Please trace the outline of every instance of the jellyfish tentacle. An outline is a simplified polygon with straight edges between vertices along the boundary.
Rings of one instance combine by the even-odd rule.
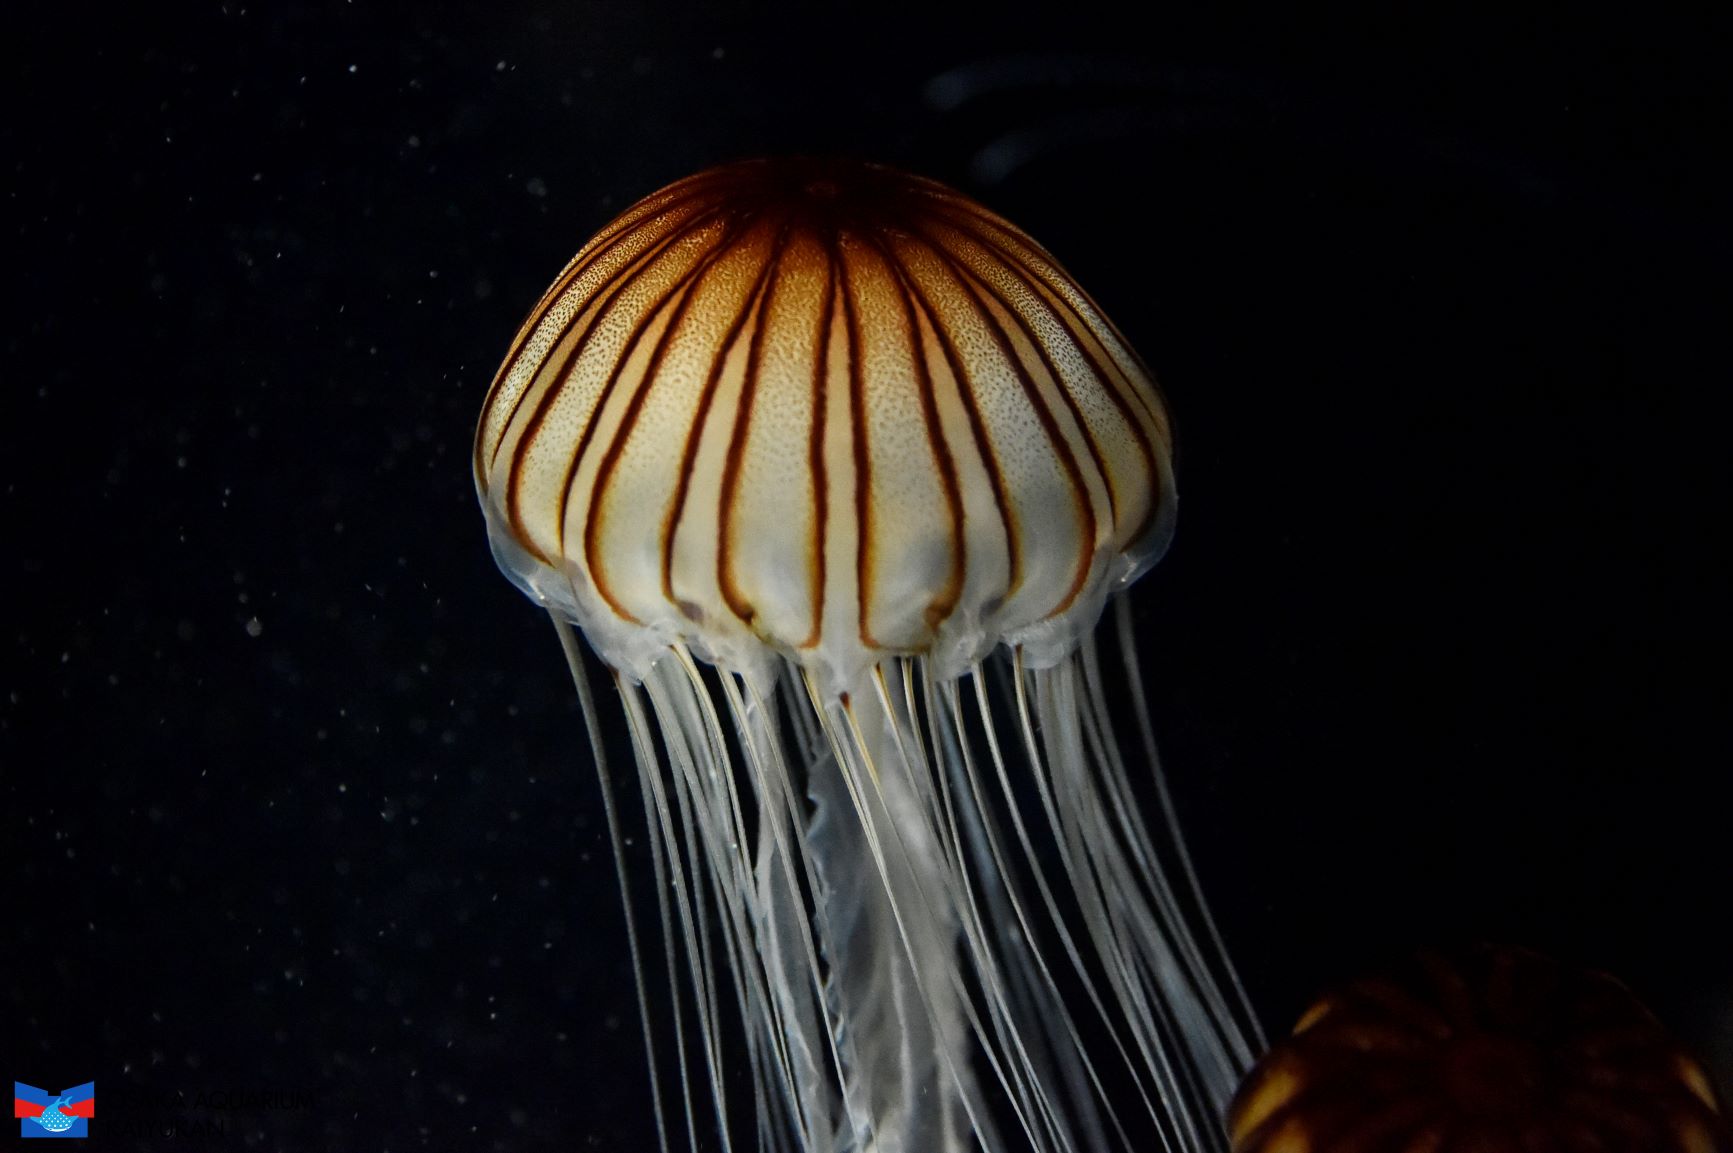
[[[870,912],[880,909],[875,890],[847,889],[832,878],[851,876],[847,861],[851,855],[834,847],[831,842],[848,834],[844,827],[853,817],[847,802],[840,792],[841,776],[820,717],[797,698],[793,711],[816,732],[806,732],[807,801],[814,809],[810,816],[791,810],[793,837],[813,895],[812,916],[818,942],[823,942],[825,966],[818,980],[819,998],[836,1063],[839,1098],[849,1144],[838,1134],[837,1150],[872,1149],[875,1126],[871,1072],[874,1066],[860,1040],[868,1031],[856,1028],[850,1014],[854,1004],[866,999],[859,990],[868,984],[858,957],[862,951],[851,948],[849,942],[857,935],[873,941],[871,930],[861,927]]]
[[[1093,646],[1045,670],[996,659],[1014,703],[1015,765],[988,695],[988,669],[971,669],[979,732],[972,736],[958,682],[937,676],[924,658],[875,667],[856,694],[829,699],[791,662],[764,689],[744,674],[721,673],[714,688],[682,645],[636,683],[617,677],[639,765],[670,987],[686,990],[669,1003],[688,1140],[699,1147],[697,1098],[709,1095],[723,1150],[731,1149],[735,1120],[727,1102],[723,1014],[745,1021],[759,1148],[776,1149],[794,1132],[799,1149],[852,1153],[953,1153],[1007,1150],[969,1069],[978,1063],[998,1081],[1028,1147],[1039,1153],[1079,1153],[1133,1145],[1097,1060],[1040,942],[1049,931],[1064,952],[1110,1045],[1167,1151],[1220,1148],[1205,1119],[1235,1050],[1230,1012],[1162,870],[1155,844],[1124,806],[1133,799],[1105,709]],[[1048,875],[1012,775],[1032,789],[1068,888],[1063,898]],[[797,785],[766,689],[783,702],[808,775]],[[1001,797],[990,803],[974,758],[978,744],[991,756]],[[1008,816],[1023,859],[1014,865],[995,810]],[[724,958],[734,983],[731,997],[717,981]],[[1038,905],[1020,891],[1025,877],[1036,884]],[[862,1004],[882,992],[877,1019]],[[726,710],[737,738],[731,747],[723,729]],[[818,812],[801,811],[802,787]]]
[[[959,688],[954,682],[946,686],[947,708],[957,735],[959,795],[968,797],[980,828],[985,857],[978,871],[1000,884],[1024,946],[1017,949],[1007,936],[1005,952],[1014,959],[1027,955],[1024,983],[1041,991],[1045,1003],[1037,1017],[1044,1024],[1057,1017],[1123,1145],[1131,1144],[1083,1041],[1074,1015],[1057,997],[1058,982],[1041,947],[1027,903],[1005,851],[1004,838],[981,787],[981,778],[967,741],[960,738],[966,727]],[[1030,843],[997,745],[997,734],[989,734],[990,749],[1015,827],[1046,907],[1089,1000],[1125,1066],[1132,1071],[1136,1090],[1150,1119],[1158,1116],[1143,1076],[1132,1059],[1059,911],[1050,884]],[[985,690],[978,666],[972,677],[979,693]],[[1093,1101],[1078,1094],[1081,1109],[1093,1109]],[[983,704],[982,722],[990,725],[990,717]]]
[[[795,1071],[791,1046],[811,1047],[807,1033],[789,1026],[785,1001],[777,999],[768,977],[773,951],[770,947],[770,919],[764,908],[760,878],[772,869],[764,826],[777,812],[760,799],[760,834],[756,861],[747,831],[734,771],[715,703],[690,653],[681,645],[672,650],[691,693],[683,699],[688,707],[696,707],[710,753],[706,773],[691,777],[691,787],[711,794],[710,809],[723,817],[710,831],[711,877],[719,902],[727,902],[732,917],[725,922],[735,953],[733,966],[744,1021],[769,1020],[774,1026],[761,1038],[758,1031],[747,1030],[749,1045],[769,1044],[778,1078],[773,1086],[768,1076],[760,1084],[760,1109],[772,1087],[785,1099],[792,1117],[798,1117],[802,1088],[813,1079],[800,1080]],[[737,730],[741,735],[740,746],[751,781],[785,782],[767,773],[745,731],[746,721],[735,697],[727,696],[729,680],[721,682]]]
[[[1258,1027],[1200,896],[1192,889],[1188,907],[1182,905],[1166,859],[1175,857],[1189,870],[1184,844],[1171,820],[1166,853],[1160,856],[1142,820],[1108,716],[1094,647],[1088,645],[1053,667],[1019,673],[1016,682],[1026,744],[1043,746],[1035,781],[1049,820],[1060,840],[1102,956],[1113,959],[1117,989],[1129,1019],[1149,1032],[1150,1046],[1178,1079],[1167,1083],[1188,1106],[1178,1114],[1207,1141],[1220,1142],[1215,1121],[1229,1099],[1251,1050],[1246,1036]],[[1156,788],[1166,790],[1155,761]]]
[[[1177,970],[1172,954],[1179,925],[1164,933],[1131,895],[1139,880],[1118,851],[1096,800],[1076,795],[1085,782],[1074,778],[1085,766],[1074,696],[1068,693],[1073,663],[1070,659],[1051,668],[1033,671],[1015,669],[1019,715],[1024,721],[1025,741],[1041,740],[1034,776],[1042,806],[1055,831],[1066,871],[1071,875],[1098,952],[1121,991],[1122,1007],[1131,1021],[1147,1028],[1172,1100],[1183,1148],[1195,1148],[1205,1143],[1212,1112],[1207,1103],[1199,1106],[1188,1063],[1174,1061],[1168,1054],[1175,1043],[1191,1046],[1199,1037],[1196,991],[1170,978]],[[1034,681],[1039,727],[1031,731],[1027,688]]]
[[[556,614],[550,614],[568,664],[577,691],[603,799],[603,806],[626,925],[636,995],[649,1066],[655,1126],[660,1153],[670,1153],[664,1115],[660,1078],[657,1068],[647,989],[646,969],[642,955],[624,853],[624,840],[612,791],[612,781],[592,691],[572,627]]]
[[[1104,810],[1125,840],[1126,849],[1146,883],[1160,923],[1187,927],[1172,935],[1178,956],[1190,973],[1213,1025],[1211,1030],[1222,1043],[1215,1052],[1215,1093],[1234,1083],[1255,1052],[1247,1036],[1258,1028],[1234,971],[1219,943],[1219,934],[1197,889],[1184,890],[1172,878],[1141,817],[1122,755],[1110,737],[1097,659],[1092,646],[1078,654],[1091,709],[1083,714],[1084,732],[1097,770],[1089,777],[1103,793]],[[1171,855],[1183,859],[1185,845],[1176,821],[1169,821],[1165,843]],[[1160,793],[1166,788],[1159,760],[1153,760],[1149,774]]]
[[[706,758],[694,747],[704,735],[679,678],[671,674],[666,660],[651,670],[643,685],[654,708],[669,756],[671,790],[657,773],[652,778],[658,815],[675,865],[671,870],[671,881],[681,919],[689,982],[693,991],[705,1068],[709,1077],[724,1148],[728,1148],[729,1132],[726,1094],[722,1092],[721,1029],[715,987],[715,966],[700,882],[726,870],[715,858],[717,843],[728,836],[713,808],[695,794],[699,791],[697,760]],[[672,793],[682,834],[675,840],[667,794]],[[745,976],[736,969],[737,984]],[[677,859],[682,846],[685,860]]]
[[[1239,1037],[1233,1016],[1192,931],[1166,932],[1165,926],[1188,926],[1188,918],[1154,853],[1144,825],[1126,805],[1133,802],[1124,772],[1123,759],[1105,733],[1106,720],[1099,685],[1089,679],[1092,651],[1083,654],[1082,669],[1067,675],[1067,690],[1073,699],[1077,698],[1076,674],[1090,690],[1080,695],[1090,705],[1075,711],[1089,755],[1073,772],[1079,772],[1079,781],[1098,787],[1107,803],[1088,806],[1087,815],[1103,837],[1112,837],[1116,829],[1125,846],[1116,851],[1129,857],[1129,864],[1122,874],[1135,880],[1139,889],[1154,901],[1155,930],[1146,929],[1143,936],[1170,941],[1177,959],[1196,990],[1209,1023],[1204,1032],[1229,1040]],[[1233,1062],[1245,1046],[1223,1046],[1212,1051],[1217,1062],[1209,1095],[1215,1097],[1238,1077]]]
[[[1039,1117],[1049,1135],[1060,1141],[1066,1151],[1073,1147],[1044,1088],[1044,1081],[1032,1073],[1034,1062],[1021,1031],[1009,1025],[1013,1019],[1005,984],[980,919],[953,815],[943,805],[931,763],[919,734],[912,704],[912,661],[900,660],[910,708],[907,740],[879,668],[873,674],[879,702],[891,724],[896,749],[918,790],[925,835],[939,846],[945,887],[962,932],[969,965],[984,987],[994,1038],[1005,1056],[1000,1059],[1006,1089],[1019,1097],[1027,1113]],[[991,1044],[978,1023],[974,1029],[983,1047]]]
[[[1151,772],[1167,832],[1197,913],[1209,939],[1210,952],[1226,974],[1235,999],[1234,1020],[1241,1039],[1240,1057],[1245,1068],[1256,1054],[1268,1048],[1267,1038],[1204,895],[1160,761],[1141,670],[1135,658],[1136,648],[1129,603],[1121,598],[1115,606],[1115,630],[1138,731]],[[1118,775],[1122,796],[1130,797],[1123,771]],[[1093,668],[1095,661],[1092,643],[1085,656]]]
[[[1072,1060],[1055,1059],[1053,1029],[1061,1028],[1072,1046],[1064,1055],[1084,1067],[1082,1075],[1100,1091],[1100,1079],[1063,1002],[1050,995],[1052,977],[1037,979],[1016,942],[1004,928],[990,935],[982,918],[949,778],[956,769],[935,773],[932,761],[957,758],[955,739],[940,744],[935,737],[933,759],[922,750],[920,765],[937,780],[928,782],[926,803],[932,807],[933,833],[947,849],[946,858],[951,864],[953,897],[962,923],[968,966],[983,986],[998,1046],[1011,1081],[1005,1088],[1024,1101],[1027,1111],[1041,1119],[1047,1138],[1065,1150],[1077,1149],[1080,1139],[1090,1148],[1106,1147],[1089,1092],[1072,1083],[1071,1096],[1082,1116],[1074,1119],[1057,1093],[1049,1088],[1056,1065],[1063,1076],[1072,1074]],[[905,662],[905,692],[913,731],[917,736],[910,662]],[[964,814],[972,831],[980,825],[978,814]],[[984,881],[992,882],[996,875],[992,869],[977,869]],[[1127,1138],[1116,1116],[1111,1119],[1123,1142]],[[927,681],[931,682],[929,661],[923,660]],[[1094,1140],[1078,1136],[1079,1124]],[[1031,996],[1041,1001],[1039,1008],[1030,1007]]]
[[[975,697],[981,723],[986,732],[1002,795],[1026,861],[1036,881],[1048,915],[1076,972],[1127,1066],[1131,1071],[1139,1093],[1156,1124],[1165,1149],[1173,1149],[1169,1126],[1149,1095],[1152,1088],[1164,1106],[1171,1108],[1171,1097],[1159,1084],[1159,1072],[1142,1037],[1133,1029],[1133,1041],[1143,1058],[1142,1064],[1131,1060],[1088,965],[1077,937],[1068,925],[1034,844],[1028,823],[1017,800],[988,700],[985,679],[978,664],[971,675],[976,687]],[[1153,1075],[1158,1083],[1152,1086],[1148,1082]]]
[[[897,835],[898,819],[908,819],[908,805],[895,786],[888,790],[879,762],[886,760],[885,741],[876,737],[871,745],[848,696],[828,706],[809,677],[805,678],[838,771],[809,779],[810,794],[832,813],[828,823],[808,829],[808,842],[829,889],[828,902],[833,909],[856,908],[866,935],[854,934],[861,949],[833,959],[844,980],[860,1063],[854,1070],[857,1103],[870,1105],[866,1123],[874,1138],[870,1148],[888,1153],[962,1153],[967,1138],[952,1119],[950,1097],[958,1099],[975,1133],[990,1133],[990,1121],[972,1092],[958,1016],[972,1008],[951,981],[933,981],[935,972],[955,977],[949,953],[954,946],[941,909],[928,900],[921,874],[931,857],[912,853]],[[943,1104],[921,1111],[921,1093],[934,1093]],[[870,1000],[876,990],[889,998],[890,1014]],[[843,926],[842,944],[850,939],[846,921],[833,914],[833,927]]]
[[[709,941],[699,879],[705,882],[729,957],[735,1004],[743,1022],[780,1020],[760,959],[760,939],[754,927],[763,922],[755,906],[756,895],[744,879],[752,873],[750,848],[744,836],[737,796],[733,794],[734,772],[707,691],[687,656],[679,650],[653,668],[644,683],[661,726],[683,836],[694,893],[687,905],[677,900],[685,882],[676,877],[677,908],[697,914],[695,949],[692,924],[682,922],[690,982],[700,1011],[698,1023],[712,1094],[723,1094],[722,1071],[725,1063],[714,951]],[[756,1087],[754,1108],[760,1118],[776,1117],[776,1130],[783,1130],[784,1110],[792,1121],[797,1088],[780,1030],[747,1030],[747,1058]],[[732,1128],[725,1105],[717,1110],[717,1124],[726,1146]],[[653,782],[649,789],[664,807],[663,791]],[[650,772],[660,773],[660,762],[650,766]]]
[[[1074,1119],[1054,1089],[1056,1070],[1063,1076],[1073,1072],[1067,1057],[1080,1058],[1088,1076],[1099,1086],[1092,1062],[1079,1044],[1061,1056],[1050,1031],[1060,1024],[1075,1043],[1078,1039],[1070,1013],[1050,996],[1028,961],[1035,946],[1023,925],[1027,947],[1019,945],[1004,909],[1003,878],[981,862],[992,859],[983,852],[981,828],[987,817],[963,805],[949,778],[959,773],[967,744],[955,734],[945,734],[938,758],[947,767],[938,775],[938,800],[952,845],[970,965],[986,990],[997,1041],[1015,1082],[1010,1088],[1042,1122],[1048,1139],[1064,1150],[1106,1147],[1088,1097],[1069,1087],[1084,1116]],[[994,918],[983,917],[977,890],[994,904]],[[933,715],[941,715],[934,700],[929,699]],[[964,849],[976,859],[972,871]],[[1126,1134],[1113,1120],[1122,1140]]]
[[[822,908],[809,909],[802,892],[817,893],[820,886],[809,855],[795,839],[803,824],[772,706],[751,682],[729,675],[722,682],[732,716],[741,732],[760,800],[760,838],[770,838],[769,850],[761,849],[757,880],[763,919],[762,938],[766,967],[786,978],[771,989],[780,1007],[778,1026],[801,1052],[796,1100],[807,1149],[836,1148],[835,1093],[819,1061],[827,1051],[835,1068],[844,1067],[835,1029],[827,1021],[820,1027],[825,999],[825,979],[813,933],[816,924],[821,939],[828,939]],[[792,934],[797,940],[801,954],[789,960],[781,940]],[[814,994],[811,1002],[802,1000],[795,991],[804,984]],[[786,689],[790,680],[785,670],[777,687]],[[822,1125],[811,1115],[823,1105]],[[801,863],[802,875],[794,873],[794,861]],[[804,721],[804,712],[791,714]],[[750,696],[742,697],[742,684]]]
[[[1063,713],[1048,713],[1037,727],[1029,699],[1027,679],[1019,654],[1014,654],[1009,675],[1025,752],[1038,799],[1092,947],[1136,1045],[1143,1055],[1168,1115],[1162,1132],[1183,1150],[1219,1148],[1211,1120],[1200,1123],[1198,1113],[1208,1113],[1185,1090],[1183,1077],[1173,1058],[1173,1050],[1190,1040],[1163,1010],[1162,994],[1175,992],[1164,988],[1161,976],[1171,971],[1160,966],[1156,958],[1167,949],[1162,938],[1127,940],[1117,877],[1098,871],[1113,864],[1099,855],[1072,812],[1062,807],[1059,798],[1072,799],[1053,781],[1054,768],[1081,754],[1066,738],[1071,727]],[[1043,680],[1068,666],[1065,662],[1035,672]],[[1066,753],[1054,753],[1051,734],[1060,732]],[[1156,953],[1153,958],[1140,945]]]
[[[690,692],[679,698],[684,709],[696,714],[687,726],[703,734],[709,757],[704,773],[688,773],[689,789],[708,795],[707,810],[717,816],[706,828],[713,886],[732,914],[726,923],[735,952],[733,966],[744,1021],[767,1021],[772,1028],[747,1031],[749,1045],[770,1050],[763,1059],[765,1074],[760,1079],[757,1107],[767,1111],[772,1093],[782,1102],[790,1122],[800,1123],[803,1086],[814,1081],[807,1067],[797,1074],[794,1050],[810,1051],[813,1047],[806,1023],[788,1020],[788,1000],[776,998],[769,975],[775,952],[771,942],[771,922],[761,904],[758,879],[774,867],[765,853],[753,858],[753,843],[748,839],[734,773],[714,701],[688,651],[678,646],[673,652]],[[740,746],[752,779],[769,779],[764,765],[755,763],[755,747],[743,739]],[[760,802],[761,822],[774,814]],[[739,729],[743,718],[734,717]]]
[[[789,790],[784,758],[774,734],[764,729],[770,751],[767,756],[750,730],[752,720],[730,677],[720,682],[737,731],[747,772],[757,790],[759,823],[756,858],[743,821],[734,772],[713,773],[730,809],[731,885],[744,893],[737,933],[742,949],[736,972],[752,977],[752,1004],[764,1008],[746,1019],[768,1021],[770,1028],[761,1031],[775,1059],[776,1083],[762,1082],[761,1091],[783,1098],[790,1122],[812,1128],[816,1113],[823,1113],[823,1130],[830,1130],[830,1093],[818,1064],[828,1046],[827,1033],[816,1025],[816,1000],[801,1000],[792,990],[780,994],[771,974],[813,986],[813,949],[804,929],[806,909],[789,863],[787,844],[781,843],[783,799]],[[720,756],[724,756],[723,737],[716,709],[689,654],[676,650]],[[802,968],[796,970],[778,941],[790,935],[790,924],[802,925]],[[784,886],[774,884],[779,875]]]
[[[704,718],[702,682],[689,682],[672,671],[673,658],[652,669],[643,686],[654,708],[668,757],[667,766],[679,812],[693,894],[686,896],[687,882],[674,867],[664,886],[674,888],[690,983],[697,1006],[700,1037],[712,1094],[722,1093],[721,1070],[724,1064],[714,950],[709,944],[700,878],[708,888],[729,957],[736,1007],[745,1022],[772,1018],[750,926],[757,916],[743,907],[752,900],[740,881],[743,838],[738,835],[739,822],[728,815],[733,802],[711,791],[710,784],[726,789],[734,775],[720,739]],[[760,1118],[770,1117],[776,1103],[792,1100],[788,1065],[773,1036],[747,1032],[748,1058],[758,1090],[753,1104]],[[647,740],[638,745],[653,850],[668,829],[666,791],[659,781],[664,767]],[[626,697],[629,718],[640,732],[649,731],[641,694],[635,689]],[[727,1145],[731,1129],[724,1101],[717,1111],[717,1123]],[[673,945],[673,927],[665,920],[665,942]],[[670,954],[670,985],[679,989]],[[681,846],[671,841],[664,849],[672,857]],[[682,1038],[676,1016],[676,1040]],[[773,1052],[763,1050],[767,1039]]]
[[[660,766],[650,734],[651,726],[638,685],[630,684],[616,672],[616,683],[623,703],[634,748],[658,894],[658,907],[669,990],[673,993],[670,1003],[675,1039],[675,1055],[680,1077],[682,1105],[691,1149],[698,1150],[698,1130],[693,1108],[677,955],[678,946],[675,931],[675,902],[670,900],[669,892],[676,887],[671,877],[678,868],[677,847],[669,844],[656,798],[660,789]]]

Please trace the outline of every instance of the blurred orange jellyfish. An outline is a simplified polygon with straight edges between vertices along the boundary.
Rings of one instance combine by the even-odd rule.
[[[494,554],[505,574],[554,618],[578,687],[616,847],[662,1144],[717,1132],[724,1147],[898,1153],[1226,1148],[1218,1120],[1260,1037],[1201,899],[1159,778],[1123,600],[1116,630],[1125,672],[1104,671],[1093,633],[1105,605],[1163,555],[1176,514],[1168,415],[1145,367],[1094,303],[1043,249],[1007,221],[942,185],[875,165],[806,159],[733,163],[675,183],[632,206],[580,250],[524,321],[486,398],[473,463]],[[573,624],[612,672],[639,774],[659,911],[653,935],[635,924],[598,712]],[[1144,760],[1124,755],[1106,701],[1108,676],[1124,681]],[[751,1075],[750,1112],[724,1091],[736,1068]],[[1165,816],[1159,836],[1141,815],[1146,793]]]
[[[1426,951],[1390,975],[1362,979],[1321,999],[1304,1014],[1292,1034],[1263,1057],[1237,1094],[1229,1117],[1234,1153],[1731,1153],[1733,1148],[1706,1075],[1627,988],[1603,973],[1571,969],[1529,950],[1484,945],[1450,954]]]

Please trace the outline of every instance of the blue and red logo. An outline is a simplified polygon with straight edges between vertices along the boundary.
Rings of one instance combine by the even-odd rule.
[[[60,1094],[50,1094],[33,1086],[15,1082],[15,1117],[20,1120],[21,1138],[82,1138],[88,1136],[88,1125],[95,1112],[95,1087],[93,1081],[66,1090]]]

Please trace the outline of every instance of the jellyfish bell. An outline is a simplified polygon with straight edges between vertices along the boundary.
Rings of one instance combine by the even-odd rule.
[[[1344,1153],[1466,1153],[1524,1153],[1534,1150],[1592,1153],[1733,1153],[1733,1140],[1709,1080],[1700,1066],[1627,987],[1603,972],[1576,968],[1525,948],[1485,944],[1423,951],[1331,991],[1306,1010],[1292,1032],[1259,1060],[1232,1101],[1228,1121],[1235,1153],[1272,1153],[1297,1149],[1338,1150]]]
[[[677,641],[733,668],[764,670],[771,654],[790,655],[838,691],[887,654],[929,654],[953,674],[1001,643],[1022,647],[1029,661],[1053,664],[1098,616],[1102,597],[1155,562],[1170,536],[1174,507],[1166,414],[1138,362],[1085,296],[1019,231],[943,187],[877,167],[797,161],[749,163],[706,172],[646,198],[593,240],[563,273],[518,337],[489,400],[477,442],[477,476],[500,564],[529,594],[574,619],[612,664],[639,673]]]
[[[1093,631],[1107,600],[1156,562],[1171,536],[1175,504],[1167,413],[1146,369],[1095,304],[1041,247],[1008,222],[947,187],[882,166],[799,158],[728,165],[679,181],[635,204],[586,244],[529,314],[497,374],[478,427],[473,466],[496,560],[559,625],[603,774],[605,753],[572,624],[611,670],[625,711],[649,827],[662,951],[641,947],[626,899],[659,1118],[681,1118],[691,1143],[711,1124],[727,1140],[751,1127],[769,1148],[898,1151],[1139,1148],[1151,1133],[1175,1149],[1221,1148],[1217,1123],[1258,1032],[1194,882],[1164,792],[1165,836],[1150,832],[1113,725]],[[732,1114],[723,1079],[733,1014],[756,1089],[751,1119]],[[1141,734],[1149,733],[1134,661],[1127,676]],[[658,1079],[657,1032],[679,1074]],[[1129,617],[1120,612],[1121,655],[1130,658]]]

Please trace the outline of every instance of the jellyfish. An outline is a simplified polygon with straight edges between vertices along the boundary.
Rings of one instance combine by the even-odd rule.
[[[1105,606],[1163,555],[1176,516],[1169,416],[1147,370],[1099,308],[1040,246],[1007,221],[944,185],[875,165],[826,158],[731,163],[676,182],[634,204],[585,245],[528,314],[494,380],[477,429],[473,467],[494,556],[505,574],[552,617],[577,686],[614,847],[661,1144],[872,1153],[1224,1149],[1221,1113],[1262,1038],[1203,900],[1160,778],[1126,603],[1095,637]],[[656,901],[636,916],[604,726],[578,631],[612,678],[636,772]],[[1128,755],[1118,736],[1127,716],[1140,744]]]
[[[1482,944],[1464,948],[1424,951],[1382,974],[1359,979],[1323,997],[1303,1014],[1292,1035],[1261,1058],[1233,1101],[1229,1122],[1235,1153],[1536,1153],[1733,1153],[1733,1144],[1706,1073],[1624,985],[1604,973],[1570,967],[1529,949]]]

